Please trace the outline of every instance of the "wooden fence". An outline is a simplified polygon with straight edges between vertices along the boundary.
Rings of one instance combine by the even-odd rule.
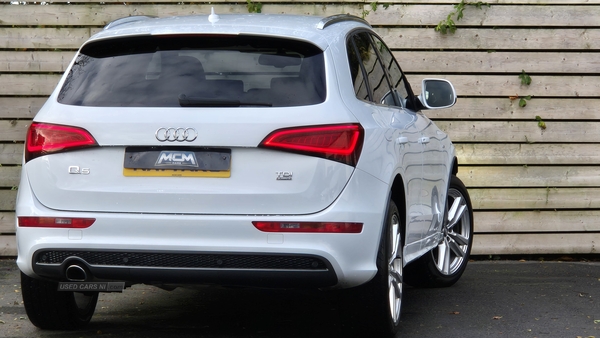
[[[391,47],[417,91],[423,77],[439,77],[451,80],[459,92],[459,100],[455,108],[427,113],[456,143],[460,165],[459,175],[469,188],[475,210],[476,231],[473,254],[548,254],[597,253],[600,235],[600,127],[596,124],[600,118],[600,28],[600,0],[492,0],[479,6],[466,5],[461,20],[451,16],[456,25],[455,33],[443,34],[433,29],[457,9],[453,6],[460,0],[358,1],[328,0],[268,0],[254,2],[262,4],[262,13],[287,13],[325,15],[348,13],[365,17]],[[31,120],[55,86],[78,47],[91,35],[116,18],[132,15],[166,16],[188,14],[209,13],[212,6],[218,14],[249,12],[246,2],[231,3],[223,0],[179,3],[167,0],[115,2],[111,0],[103,2],[57,0],[50,3],[0,2],[0,255],[15,255],[14,226],[14,208],[25,132]],[[519,75],[531,77],[531,84],[523,84]],[[519,107],[522,100],[528,105]]]

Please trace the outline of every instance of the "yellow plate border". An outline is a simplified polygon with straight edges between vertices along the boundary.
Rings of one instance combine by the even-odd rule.
[[[199,177],[222,178],[229,178],[231,174],[230,170],[224,171],[215,171],[193,170],[184,170],[162,169],[139,169],[123,168],[123,175],[127,177]]]

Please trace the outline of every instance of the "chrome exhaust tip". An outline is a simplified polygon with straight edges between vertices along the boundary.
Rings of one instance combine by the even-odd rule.
[[[69,281],[76,282],[84,282],[87,278],[87,274],[86,270],[82,267],[78,265],[72,265],[68,266],[65,273],[66,277]]]

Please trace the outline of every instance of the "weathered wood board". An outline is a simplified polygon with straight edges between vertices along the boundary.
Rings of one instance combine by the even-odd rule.
[[[473,200],[475,228],[473,254],[483,255],[514,254],[597,254],[600,229],[600,94],[600,0],[488,0],[481,7],[467,6],[460,21],[453,17],[458,28],[454,34],[441,34],[433,29],[453,11],[457,0],[354,1],[338,0],[260,0],[264,14],[286,13],[325,15],[344,13],[364,16],[383,37],[399,60],[415,92],[419,94],[422,78],[442,78],[451,80],[460,98],[454,108],[424,112],[455,141],[460,176],[466,184]],[[132,15],[167,16],[189,14],[209,14],[211,6],[220,14],[249,12],[245,2],[232,3],[224,0],[177,3],[170,0],[94,1],[55,0],[50,6],[29,2],[25,5],[0,4],[0,151],[0,256],[16,255],[14,207],[23,154],[23,144],[28,126],[55,87],[82,43],[111,20]],[[531,84],[523,84],[519,77],[523,72],[531,77]],[[528,97],[527,105],[521,108],[519,98]]]

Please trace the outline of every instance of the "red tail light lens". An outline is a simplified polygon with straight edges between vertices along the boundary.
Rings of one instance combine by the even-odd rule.
[[[325,158],[355,166],[358,160],[362,146],[364,135],[364,131],[359,124],[343,124],[341,125],[334,125],[314,126],[291,128],[277,130],[268,135],[260,144],[261,147],[277,149],[319,157]]]
[[[96,220],[92,218],[65,218],[43,217],[18,217],[18,227],[35,227],[58,228],[87,228],[91,226]]]
[[[26,139],[25,160],[26,162],[42,155],[97,145],[97,143],[90,133],[84,129],[76,127],[41,123],[32,123],[28,130]]]
[[[362,232],[363,224],[361,223],[339,222],[270,222],[254,221],[253,224],[257,229],[266,232],[284,232],[307,233],[358,233]]]

